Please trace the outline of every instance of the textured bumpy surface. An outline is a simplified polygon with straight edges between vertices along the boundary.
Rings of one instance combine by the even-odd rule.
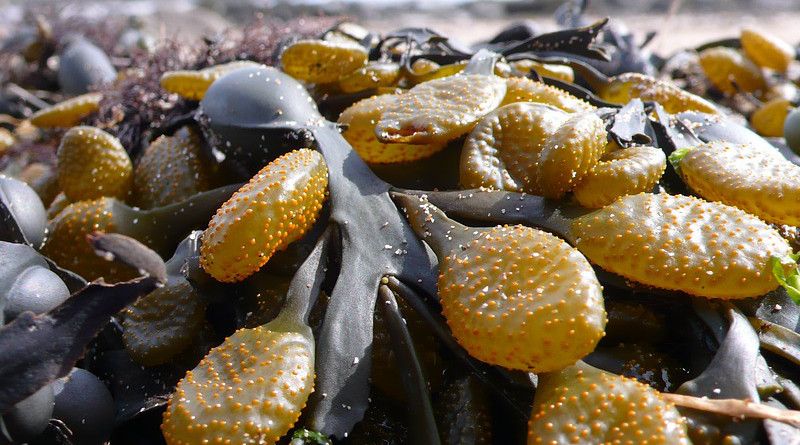
[[[344,110],[337,121],[348,126],[342,134],[355,150],[367,163],[385,163],[406,162],[426,158],[441,150],[445,147],[445,142],[421,144],[385,143],[378,140],[375,134],[375,125],[387,107],[398,99],[398,95],[390,94],[371,97],[360,101]]]
[[[202,142],[198,134],[192,130],[184,129],[172,136],[162,136],[155,140],[143,153],[136,166],[134,180],[134,198],[139,207],[148,208],[161,206],[179,202],[195,194],[208,190],[210,186],[210,175],[207,167],[202,160]]]
[[[190,284],[182,277],[171,277],[164,287],[158,288],[129,307],[125,312],[123,323],[123,339],[126,349],[134,361],[142,365],[151,366],[165,363],[188,346],[200,330],[205,319],[205,305]]]
[[[63,137],[57,152],[58,183],[71,202],[96,199],[105,196],[125,199],[131,190],[133,179],[133,168],[130,158],[118,139],[106,132],[95,127],[79,126],[69,130]]]
[[[764,104],[750,116],[750,123],[758,134],[767,137],[783,137],[784,133],[784,123],[789,113],[795,108],[791,101],[783,98],[775,98]]]
[[[667,112],[674,114],[687,111],[696,111],[708,113],[719,113],[717,107],[701,97],[688,92],[666,81],[661,80],[639,73],[625,73],[610,79],[609,87],[602,90],[600,96],[605,100],[612,103],[625,104],[635,97],[645,101],[652,101],[661,104]]]
[[[523,77],[511,77],[506,80],[507,89],[506,94],[502,101],[501,106],[517,102],[536,102],[551,105],[568,112],[575,112],[588,111],[594,109],[592,105],[574,96],[567,92],[555,87]]]
[[[241,281],[264,265],[275,252],[286,248],[288,244],[302,237],[315,221],[327,196],[327,169],[322,155],[312,150],[300,149],[282,156],[266,166],[228,200],[217,212],[204,232],[200,263],[207,272],[219,281],[228,282]]]
[[[772,256],[784,257],[792,252],[791,248],[776,230],[757,218],[733,207],[692,197],[662,194],[639,194],[621,198],[610,205],[579,218],[572,225],[572,235],[579,250],[594,263],[605,269],[641,283],[665,289],[677,290],[698,296],[728,299],[754,297],[775,289],[778,285],[771,272],[769,261]]]
[[[193,445],[209,443],[252,444],[273,444],[293,426],[313,389],[314,379],[314,347],[310,339],[296,332],[271,331],[265,326],[252,329],[240,329],[218,347],[212,349],[204,359],[181,380],[171,398],[161,427],[168,445]]]
[[[769,222],[794,226],[800,225],[800,167],[785,159],[778,151],[760,146],[748,146],[715,141],[691,149],[680,160],[679,171],[686,183],[699,195],[709,200],[717,201],[740,208]]]
[[[409,73],[405,76],[410,85],[415,85],[436,79],[452,76],[463,71],[468,62],[462,61],[441,66],[437,63],[427,59],[417,59],[412,64],[412,69],[413,73]]]
[[[536,229],[522,226],[499,226],[478,234],[476,239],[446,256],[440,263],[439,294],[445,316],[455,338],[473,356],[488,363],[537,373],[563,368],[590,353],[604,334],[606,319],[601,287],[588,261],[575,249],[559,238]]]
[[[373,88],[392,86],[396,84],[400,76],[400,69],[399,65],[392,63],[385,63],[373,62],[359,69],[339,80],[339,85],[342,91],[346,93],[351,93]]]
[[[432,80],[418,85],[400,96],[398,100],[389,106],[376,126],[376,134],[380,140],[387,142],[401,142],[418,144],[441,143],[454,139],[471,130],[482,117],[499,106],[506,92],[505,80],[495,75],[468,74],[458,74],[451,76]]]
[[[175,93],[186,99],[193,100],[202,100],[208,87],[216,80],[226,74],[235,70],[248,67],[261,65],[252,61],[234,61],[225,64],[217,65],[196,71],[186,70],[169,71],[164,73],[160,79],[160,83],[163,88],[171,93]]]
[[[735,82],[738,87],[747,92],[752,92],[765,89],[766,83],[760,68],[738,50],[726,47],[714,47],[699,52],[699,62],[705,74],[711,83],[722,92],[735,95],[738,91],[731,81]]]
[[[656,390],[635,380],[608,373],[580,362],[561,371],[541,376],[534,400],[534,407],[529,424],[528,445],[548,444],[555,445],[574,443],[615,444],[667,444],[686,445],[690,444],[686,430],[685,422],[675,406],[664,400]]]
[[[42,253],[52,259],[60,266],[77,273],[89,281],[102,277],[108,282],[122,281],[136,277],[131,271],[123,266],[119,266],[96,255],[93,249],[86,240],[86,235],[96,231],[112,233],[118,230],[114,220],[113,209],[116,200],[112,198],[102,198],[97,200],[76,202],[66,207],[52,220],[48,224],[48,237],[42,249]]]
[[[529,59],[523,59],[515,61],[509,63],[511,67],[522,72],[526,75],[532,71],[537,71],[539,75],[558,79],[567,82],[574,82],[574,70],[568,66],[555,64],[542,63]]]
[[[71,98],[40,110],[31,116],[30,122],[37,127],[70,127],[79,124],[82,119],[91,113],[97,111],[100,103],[103,98],[102,93],[95,92],[81,95]]]
[[[566,192],[570,191],[597,162],[605,152],[607,139],[605,124],[598,116],[591,112],[586,112],[570,116],[544,145],[539,155],[536,166],[536,178],[541,195],[550,198],[561,198]]]
[[[598,208],[609,204],[622,196],[640,193],[652,189],[661,177],[666,168],[666,157],[660,149],[647,146],[634,146],[626,149],[614,151],[605,155],[578,183],[572,191],[578,202],[583,206],[589,208]]]
[[[779,71],[784,71],[788,68],[790,63],[796,56],[796,52],[793,46],[778,37],[760,30],[749,28],[744,28],[741,32],[740,39],[743,49],[749,58],[753,60],[757,65]]]
[[[352,73],[357,69],[367,64],[368,54],[366,49],[359,44],[341,41],[333,42],[321,40],[301,40],[291,44],[281,53],[281,62],[283,70],[296,79],[316,83],[323,83],[334,82]]]
[[[512,104],[499,108],[483,118],[466,139],[460,162],[460,181],[463,187],[468,188],[484,187],[501,190],[524,192],[541,194],[536,177],[536,167],[539,155],[546,142],[569,117],[567,113],[553,106],[537,103],[522,102]]]

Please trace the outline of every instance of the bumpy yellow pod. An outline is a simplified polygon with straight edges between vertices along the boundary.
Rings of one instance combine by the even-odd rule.
[[[325,161],[319,152],[302,148],[283,155],[266,166],[219,208],[204,233],[200,261],[201,266],[215,279],[225,282],[241,281],[262,267],[276,251],[285,249],[288,244],[302,237],[317,219],[327,194],[328,175]]]
[[[425,144],[384,143],[379,141],[375,134],[375,125],[389,105],[398,100],[398,95],[389,94],[370,97],[360,101],[344,110],[337,121],[348,126],[342,135],[365,161],[371,163],[385,163],[408,162],[426,158],[431,156],[445,147],[445,142]]]
[[[593,110],[595,107],[563,90],[528,78],[518,77],[511,77],[506,80],[507,89],[506,94],[500,106],[518,102],[536,102],[551,105],[571,113]]]
[[[788,243],[775,229],[756,217],[737,208],[696,198],[677,195],[643,193],[624,197],[603,208],[577,218],[571,225],[571,236],[576,246],[592,263],[633,281],[664,289],[683,291],[692,295],[709,298],[734,299],[760,296],[778,287],[778,283],[773,276],[770,261],[772,256],[783,257],[793,252]]]
[[[506,92],[505,80],[495,75],[475,74],[459,74],[422,83],[402,94],[398,100],[389,105],[378,122],[375,131],[379,140],[386,142],[397,142],[419,144],[431,144],[446,142],[456,138],[471,130],[480,119],[499,105]]]
[[[125,348],[136,363],[147,366],[152,366],[168,362],[177,354],[186,349],[195,338],[205,320],[206,304],[183,276],[169,276],[166,284],[138,300],[126,310],[122,325]]]
[[[740,39],[743,49],[749,58],[755,62],[759,66],[782,72],[786,70],[791,62],[796,57],[796,53],[795,49],[792,45],[778,37],[764,31],[751,28],[745,28],[741,30]]]
[[[738,93],[732,81],[747,93],[766,89],[766,82],[761,69],[739,51],[731,48],[723,47],[713,47],[699,52],[699,61],[704,73],[714,87],[723,92],[732,95]]]
[[[408,73],[407,77],[408,83],[412,86],[425,82],[455,75],[463,71],[468,63],[464,61],[446,65],[440,65],[432,61],[425,59],[417,59],[412,65],[412,69],[413,73]]]
[[[273,323],[251,329],[240,329],[218,346],[212,349],[204,359],[180,381],[170,399],[161,428],[167,445],[191,445],[221,443],[244,445],[274,444],[290,430],[300,415],[314,386],[314,343],[309,330],[307,334],[280,329]]]
[[[31,116],[30,122],[37,127],[71,127],[79,124],[83,118],[98,110],[103,97],[102,93],[96,92],[81,95],[71,98],[38,111]]]
[[[793,226],[800,226],[800,167],[787,160],[776,150],[759,146],[748,146],[717,141],[700,145],[689,150],[681,157],[677,159],[678,171],[686,183],[694,192],[708,200],[718,201],[739,208],[768,222]]]
[[[232,71],[242,68],[261,65],[252,61],[234,61],[227,63],[208,67],[197,71],[187,70],[168,71],[163,74],[160,79],[161,86],[168,92],[177,94],[186,99],[193,100],[202,100],[207,89],[215,80]]]
[[[625,104],[635,97],[645,101],[652,101],[661,104],[667,112],[674,114],[689,111],[697,111],[707,113],[719,113],[717,107],[703,98],[688,92],[666,81],[661,80],[639,73],[626,73],[610,78],[607,86],[598,92],[602,99],[612,103]]]
[[[321,40],[300,40],[288,46],[281,54],[281,62],[283,70],[288,74],[297,79],[314,83],[324,83],[335,82],[367,64],[368,54],[367,50],[359,44],[340,41],[332,42]]]
[[[795,107],[789,100],[778,98],[770,101],[764,104],[750,116],[750,123],[758,134],[767,137],[782,137],[784,123],[788,115]]]
[[[322,37],[323,40],[335,42],[342,41],[356,43],[366,38],[369,34],[369,30],[368,30],[362,26],[352,22],[341,22],[325,32]]]
[[[604,122],[595,114],[590,112],[571,115],[543,146],[536,162],[536,179],[541,196],[553,198],[561,198],[565,193],[570,191],[597,162],[605,152],[607,136]]]
[[[553,106],[531,102],[518,102],[501,107],[484,117],[467,137],[462,151],[460,165],[460,182],[464,188],[475,188],[484,187],[493,189],[541,194],[541,190],[537,181],[537,164],[540,152],[548,141],[569,117],[568,113]]]
[[[687,445],[691,443],[688,437],[685,421],[674,405],[663,399],[658,391],[635,380],[606,372],[590,366],[581,361],[560,371],[542,375],[534,398],[533,409],[528,426],[528,445],[553,445],[575,443],[615,444],[620,443]]]
[[[526,75],[532,71],[538,72],[541,76],[555,78],[567,82],[574,82],[574,72],[571,67],[564,65],[546,63],[542,63],[529,59],[523,59],[515,61],[509,63],[511,67],[526,74]]]
[[[127,197],[131,189],[133,180],[133,166],[127,153],[117,138],[106,132],[94,127],[81,126],[70,129],[63,137],[57,152],[58,182],[68,199],[72,202],[95,199],[106,196],[123,199]]]
[[[127,267],[108,261],[96,255],[93,248],[86,240],[86,236],[96,231],[111,233],[120,233],[120,224],[126,224],[126,219],[115,212],[119,202],[112,198],[102,198],[97,200],[87,201],[81,201],[69,204],[56,215],[48,224],[48,236],[42,249],[42,253],[54,261],[61,267],[68,269],[80,275],[87,280],[93,280],[102,277],[108,282],[116,282],[135,278],[135,274]]]
[[[411,65],[411,70],[418,75],[422,75],[431,73],[441,68],[441,65],[428,59],[421,58],[415,60]]]
[[[191,196],[210,189],[210,176],[209,167],[204,163],[202,142],[198,134],[194,130],[182,129],[173,136],[162,136],[155,140],[142,154],[136,166],[134,178],[134,198],[136,203],[143,208],[152,208],[179,202]]]
[[[640,193],[652,189],[661,177],[666,168],[666,157],[661,149],[645,146],[634,146],[628,148],[609,152],[579,181],[572,191],[578,203],[587,208],[599,208],[609,204],[623,196]]]
[[[392,86],[396,84],[400,76],[400,69],[399,65],[392,63],[371,63],[366,66],[358,69],[345,77],[339,80],[339,86],[344,93],[351,93],[369,89]]]
[[[604,334],[606,319],[601,287],[588,261],[575,249],[561,239],[542,231],[524,226],[499,226],[482,233],[473,240],[450,252],[440,260],[438,287],[444,315],[456,339],[474,357],[491,364],[537,373],[560,369],[573,363],[591,352]]]

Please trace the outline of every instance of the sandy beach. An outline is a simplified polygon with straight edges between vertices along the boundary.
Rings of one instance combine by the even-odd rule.
[[[514,13],[492,2],[476,2],[470,5],[455,5],[450,9],[441,7],[445,0],[429,5],[423,1],[407,8],[394,4],[365,2],[356,8],[341,2],[315,2],[316,6],[297,6],[303,2],[288,1],[289,7],[281,7],[278,2],[264,1],[266,6],[272,5],[272,9],[265,9],[263,15],[288,18],[301,14],[309,16],[323,14],[348,16],[371,31],[384,33],[406,27],[427,27],[468,44],[488,40],[508,25],[524,20],[533,20],[544,32],[558,29],[551,13]],[[718,11],[679,9],[677,14],[648,12],[642,13],[596,6],[588,10],[587,18],[593,20],[608,16],[627,25],[642,42],[651,31],[660,33],[647,47],[659,55],[666,56],[678,50],[699,45],[717,39],[737,36],[742,27],[752,26],[766,30],[794,44],[800,44],[800,5],[780,8],[780,12],[770,12],[769,0],[761,0],[764,4],[758,7],[736,10],[735,5],[726,3],[725,8]],[[176,38],[195,42],[199,38],[213,36],[229,28],[237,28],[252,18],[257,8],[256,1],[244,7],[237,7],[238,3],[190,0],[178,0],[171,2],[116,0],[103,3],[91,0],[59,3],[62,14],[98,19],[113,9],[116,17],[132,15],[142,18],[148,33],[157,38]],[[22,20],[22,3],[0,1],[0,8],[12,22]]]
[[[746,26],[754,26],[768,31],[792,43],[800,43],[800,11],[793,13],[782,13],[769,16],[744,13],[725,12],[717,14],[695,14],[681,13],[669,18],[666,14],[652,14],[636,15],[614,14],[610,17],[626,24],[642,41],[649,32],[658,31],[659,35],[649,44],[648,48],[657,54],[666,55],[685,48],[692,47],[717,39],[737,36],[740,29]],[[389,19],[364,20],[363,25],[372,30],[383,30],[394,29],[406,26],[428,27],[467,43],[471,43],[489,39],[505,27],[514,22],[525,19],[534,20],[546,29],[556,29],[552,16],[526,16],[499,18],[475,18],[456,13],[446,20],[421,13],[411,13]],[[590,14],[590,18],[598,19],[604,16]]]

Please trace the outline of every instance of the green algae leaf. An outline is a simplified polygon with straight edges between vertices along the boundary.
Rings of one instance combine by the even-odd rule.
[[[679,166],[680,162],[683,158],[692,148],[685,148],[683,149],[677,150],[670,154],[668,158],[669,161],[672,166],[677,169]]]
[[[800,305],[800,273],[798,273],[797,261],[800,257],[800,253],[796,254],[791,254],[781,258],[777,257],[770,258],[770,265],[775,279],[786,289],[787,293],[796,304]],[[791,270],[787,273],[784,266],[791,266]]]
[[[327,437],[321,433],[303,428],[295,431],[292,435],[292,445],[308,444],[315,445],[331,445],[331,440]]]

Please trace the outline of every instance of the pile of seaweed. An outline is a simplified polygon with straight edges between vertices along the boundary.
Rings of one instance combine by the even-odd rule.
[[[795,48],[777,42],[766,67],[744,58],[748,34],[663,57],[651,53],[618,22],[585,20],[586,1],[569,3],[558,12],[559,31],[542,34],[530,22],[512,25],[489,41],[465,47],[430,29],[410,28],[376,33],[339,18],[305,18],[286,21],[259,16],[246,26],[195,42],[153,41],[132,22],[111,19],[102,23],[59,19],[55,11],[36,11],[0,47],[0,402],[0,443],[77,444],[191,443],[211,428],[220,440],[242,437],[225,423],[249,416],[250,404],[268,409],[286,389],[273,420],[290,425],[275,438],[276,443],[533,443],[544,430],[573,428],[586,414],[553,395],[553,381],[568,382],[556,390],[566,392],[601,374],[592,390],[623,375],[665,395],[680,443],[780,443],[800,435],[800,313],[796,254],[772,259],[769,278],[756,271],[749,281],[768,282],[772,290],[753,297],[746,279],[719,298],[702,286],[668,287],[601,264],[553,258],[555,283],[572,273],[595,277],[585,292],[596,296],[605,320],[580,364],[539,371],[520,351],[501,364],[490,354],[479,359],[447,314],[442,282],[456,268],[439,269],[470,248],[517,224],[540,227],[565,239],[554,248],[589,251],[565,224],[592,212],[574,190],[556,181],[556,190],[471,185],[465,151],[477,139],[453,129],[463,121],[437,112],[437,97],[454,101],[453,113],[495,101],[483,114],[497,119],[503,97],[480,101],[491,89],[476,91],[460,81],[533,85],[553,103],[529,108],[557,119],[568,112],[603,130],[602,149],[655,152],[662,165],[637,200],[655,194],[684,208],[703,199],[735,201],[737,220],[713,234],[685,235],[686,240],[708,237],[711,247],[753,230],[745,255],[761,242],[797,250],[797,224],[739,196],[706,197],[679,166],[694,148],[717,142],[746,145],[781,162],[789,182],[800,161],[783,126],[800,99]],[[427,155],[396,162],[370,158],[353,132],[366,123],[343,119],[374,98],[398,96],[432,113],[419,117],[412,106],[392,109],[413,123],[399,130],[377,118],[396,154],[415,136],[417,120],[432,119],[453,134],[430,136]],[[276,212],[283,232],[257,233],[234,248],[246,259],[274,254],[247,250],[262,243],[280,250],[258,272],[213,267],[210,250],[224,259],[230,247],[211,247],[216,228],[228,225],[249,236],[244,201],[273,193],[276,201],[263,203],[266,216]],[[247,389],[265,380],[292,347],[299,365],[274,376],[309,374],[272,391]],[[655,417],[643,401],[642,410],[593,410],[599,430],[625,415],[645,424]],[[573,336],[567,322],[557,318],[533,340]],[[527,260],[506,249],[495,267],[528,266]],[[259,353],[295,334],[284,355],[258,357]],[[257,444],[277,434],[254,420],[240,426],[258,431]],[[252,398],[208,403],[223,390]],[[615,196],[600,224],[615,220],[613,206],[629,196]],[[451,88],[470,93],[454,98],[425,89]],[[586,391],[587,404],[618,396]],[[645,223],[625,228],[619,239],[649,229]],[[664,225],[663,236],[694,228]],[[698,218],[719,209],[704,200]],[[505,346],[478,337],[478,349]],[[768,166],[753,170],[753,182],[768,175]],[[324,77],[360,57],[346,72]],[[507,107],[531,111],[513,99]]]

